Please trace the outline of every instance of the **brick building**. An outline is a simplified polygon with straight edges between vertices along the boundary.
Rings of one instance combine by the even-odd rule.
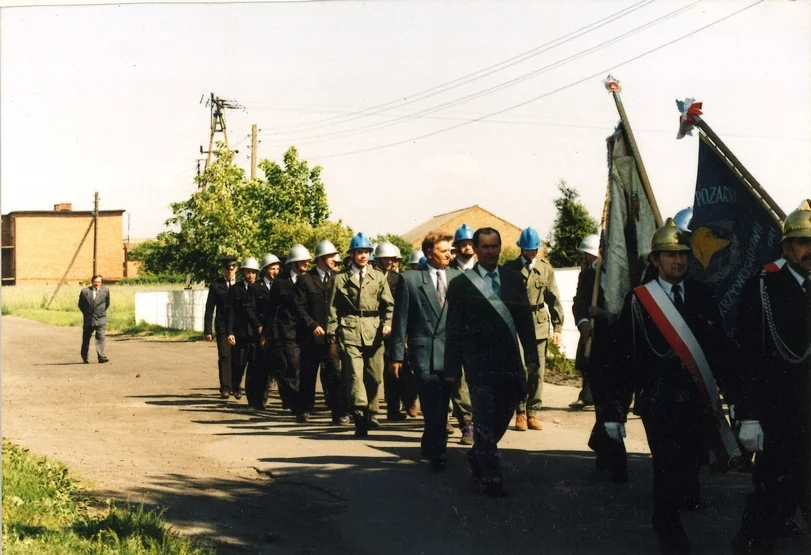
[[[402,235],[402,237],[415,248],[420,248],[423,239],[429,231],[438,230],[453,234],[462,224],[466,223],[475,230],[481,227],[492,227],[498,230],[501,235],[503,246],[514,246],[521,232],[520,228],[477,205],[468,207],[436,216]]]
[[[93,211],[73,211],[70,203],[54,205],[54,211],[16,211],[2,216],[2,285],[37,283],[53,284],[60,280],[70,264],[72,257],[76,257],[65,279],[68,283],[87,282],[93,273],[93,254],[94,232],[91,225],[93,218]],[[123,217],[124,210],[100,210],[98,221],[97,270],[108,281],[118,281],[124,276]]]

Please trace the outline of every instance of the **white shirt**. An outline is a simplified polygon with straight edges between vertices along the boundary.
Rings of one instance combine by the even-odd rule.
[[[790,266],[788,266],[790,272],[797,281],[803,290],[804,290],[803,285],[805,278],[803,277]]]
[[[492,285],[493,279],[488,275],[490,272],[480,265],[475,267],[480,275],[491,289],[493,289]],[[500,282],[500,273],[497,265],[493,271],[496,275]]]
[[[327,276],[330,274],[329,273],[316,266],[316,269],[320,280],[323,281],[325,276]]]
[[[271,288],[272,280],[271,280],[265,276],[265,277],[262,278],[265,285],[269,290]]]
[[[476,263],[476,259],[472,256],[468,261],[469,262],[460,264],[460,268],[464,271],[466,271],[470,270],[474,267]],[[459,261],[458,257],[457,258]]]
[[[354,276],[360,274],[360,276],[365,278],[366,272],[366,266],[362,269],[357,266],[353,263],[350,267],[351,270]]]
[[[290,271],[290,277],[291,281],[295,284],[297,280],[299,275],[300,275],[295,269],[291,268]]]
[[[522,267],[526,267],[527,263],[529,263],[529,268],[530,270],[534,268],[535,264],[535,259],[529,260],[522,255],[521,254]]]
[[[447,278],[445,270],[440,270],[434,267],[427,263],[427,268],[432,281],[433,285],[436,290],[438,281],[436,280],[441,279],[445,285],[447,290]]]
[[[684,285],[684,281],[681,281],[677,284],[672,284],[664,280],[660,277],[657,277],[658,282],[670,299],[672,301],[674,301],[674,297],[672,289],[674,285],[679,285],[680,289],[680,293],[682,301],[686,301],[686,297]]]

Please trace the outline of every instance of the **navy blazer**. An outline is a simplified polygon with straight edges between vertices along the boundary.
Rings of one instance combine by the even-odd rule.
[[[515,324],[517,338],[512,337],[512,332],[492,305],[463,273],[449,284],[446,304],[448,308],[445,365],[446,376],[460,378],[464,367],[465,376],[469,383],[484,386],[512,388],[523,391],[526,386],[525,364],[539,363],[534,323],[523,278],[521,274],[500,265],[501,300],[507,307]],[[523,349],[523,362],[516,341],[520,342]],[[478,271],[478,266],[469,272]]]

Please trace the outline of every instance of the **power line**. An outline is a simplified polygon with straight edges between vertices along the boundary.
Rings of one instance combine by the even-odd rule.
[[[340,131],[335,131],[314,136],[293,138],[298,144],[309,144],[331,138],[343,138],[373,129],[378,129],[414,119],[419,116],[432,113],[476,99],[515,85],[548,71],[565,65],[614,43],[618,42],[679,15],[706,0],[697,0],[689,4],[601,43],[562,59],[554,62],[528,73],[491,87],[423,110],[414,114],[390,119],[386,121],[373,123]]]
[[[438,85],[406,97],[360,110],[349,114],[322,119],[317,121],[278,128],[276,131],[304,131],[344,123],[414,103],[483,78],[513,66],[561,45],[623,17],[657,0],[643,0],[630,6],[560,37],[554,39],[508,59],[447,82]]]
[[[332,158],[374,151],[416,141],[469,125],[476,122],[493,117],[532,103],[544,98],[601,76],[611,71],[640,59],[692,36],[731,18],[763,2],[764,0],[757,1],[695,30],[647,51],[573,82],[543,94],[517,104],[477,118],[415,137],[387,144],[341,153],[319,156],[311,156],[312,159],[319,159]]]

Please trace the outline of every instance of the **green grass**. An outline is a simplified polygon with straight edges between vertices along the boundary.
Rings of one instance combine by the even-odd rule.
[[[2,446],[2,549],[5,554],[58,554],[197,555],[215,555],[215,551],[180,536],[165,523],[162,511],[148,510],[141,506],[107,504],[100,514],[93,514],[90,508],[96,501],[84,495],[82,488],[65,466],[45,458],[32,455],[25,449],[4,440]]]
[[[38,285],[3,286],[0,290],[2,302],[2,314],[17,316],[52,325],[78,327],[82,326],[82,316],[77,306],[80,291],[85,286],[67,285],[61,288],[51,304],[50,309],[46,307],[54,292],[56,286]],[[168,330],[161,327],[135,322],[135,292],[183,289],[183,284],[159,284],[119,285],[109,285],[111,297],[111,305],[108,311],[107,331],[113,333],[117,332],[135,336],[158,336],[173,340],[201,340],[200,333],[192,331]]]

